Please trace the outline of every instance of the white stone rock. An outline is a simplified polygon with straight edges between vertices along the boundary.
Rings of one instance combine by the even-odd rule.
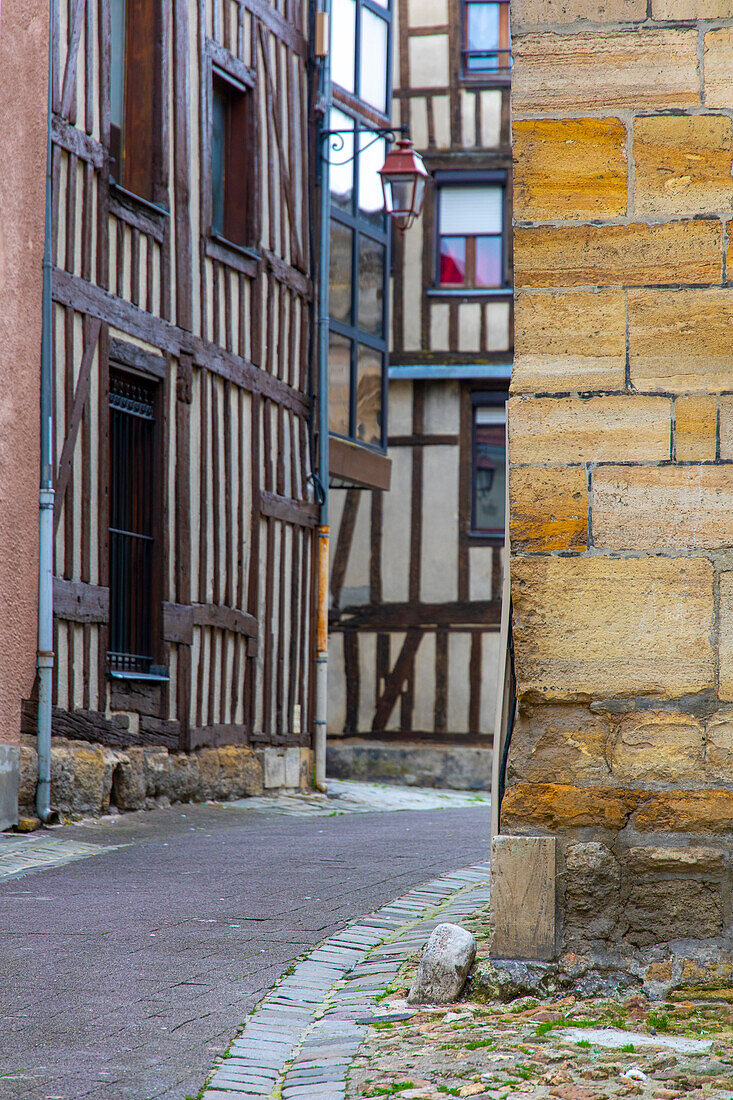
[[[432,933],[423,952],[415,979],[408,995],[409,1003],[452,1003],[458,998],[476,954],[476,940],[471,933],[454,924],[444,923],[437,926]]]

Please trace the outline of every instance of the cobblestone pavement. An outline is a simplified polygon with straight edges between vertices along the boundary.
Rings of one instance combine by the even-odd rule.
[[[29,837],[3,837],[24,857],[48,845],[60,856],[67,843],[93,846],[94,855],[51,867],[37,863],[0,882],[0,999],[3,1021],[0,1031],[0,1099],[9,1100],[181,1100],[197,1094],[214,1059],[224,1051],[246,1017],[294,960],[359,917],[436,875],[485,857],[488,844],[488,804],[469,802],[469,808],[449,808],[336,814],[282,813],[270,800],[267,807],[188,805],[74,825]]]
[[[421,949],[433,928],[442,921],[461,921],[488,902],[488,862],[438,878],[381,908],[326,941],[284,977],[251,1016],[214,1073],[203,1095],[204,1100],[233,1100],[242,1096],[265,1098],[275,1095],[287,1100],[344,1100],[349,1066],[365,1036],[379,999],[397,973],[405,957]]]

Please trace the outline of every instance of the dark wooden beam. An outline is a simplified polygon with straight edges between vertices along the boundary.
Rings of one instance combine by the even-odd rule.
[[[53,612],[56,617],[69,621],[83,623],[106,623],[109,619],[109,588],[100,586],[53,577]]]
[[[318,522],[318,506],[310,502],[294,500],[263,489],[260,493],[260,511],[264,515],[290,523],[311,528],[316,526]]]

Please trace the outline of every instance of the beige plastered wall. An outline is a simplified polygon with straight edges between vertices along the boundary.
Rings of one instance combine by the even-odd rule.
[[[2,0],[0,11],[0,259],[0,531],[0,819],[6,824],[8,802],[12,797],[20,730],[21,699],[31,694],[35,671],[38,547],[39,422],[42,266],[44,218],[47,80],[48,0]]]

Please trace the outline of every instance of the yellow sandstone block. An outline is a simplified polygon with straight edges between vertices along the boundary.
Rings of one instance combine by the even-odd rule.
[[[633,151],[635,170],[634,213],[655,216],[719,212],[730,213],[733,209],[733,129],[730,118],[723,116],[664,116],[641,117],[634,122]]]
[[[622,290],[605,290],[600,292],[538,293],[519,293],[515,300],[515,354],[511,386],[512,392],[557,392],[625,389],[626,323],[625,296]]]
[[[724,833],[733,831],[733,791],[723,790],[689,790],[685,791],[670,791],[648,792],[632,820],[632,827],[642,833],[649,832]]]
[[[512,29],[515,33],[529,27],[545,28],[552,25],[562,25],[577,22],[600,23],[642,21],[646,19],[646,0],[564,0],[560,3],[555,0],[514,0],[512,8]]]
[[[594,470],[592,481],[592,519],[594,543],[597,547],[614,550],[644,550],[709,549],[733,546],[733,469],[727,466],[705,465],[701,466],[625,467],[608,466]]]
[[[722,275],[722,226],[716,219],[704,220],[683,220],[654,225],[633,222],[629,225],[515,228],[514,240],[515,285],[519,287],[586,286],[720,282]]]
[[[568,111],[665,108],[699,106],[700,96],[697,55],[697,32],[693,29],[644,29],[631,33],[622,31],[572,34],[529,34],[516,41],[514,49],[515,68],[512,83],[512,108],[515,116],[540,111]]]
[[[723,572],[720,576],[719,617],[719,697],[723,700],[729,701],[733,700],[733,572]]]
[[[724,19],[733,17],[733,0],[652,0],[652,18],[660,20]]]
[[[628,715],[621,722],[609,753],[612,776],[616,782],[638,782],[642,785],[651,782],[677,783],[703,780],[704,752],[703,724],[692,716],[663,712],[644,712]]]
[[[587,518],[588,504],[585,471],[578,467],[563,468],[521,467],[510,470],[510,532],[512,549],[519,551],[585,550],[587,546],[588,530]]]
[[[723,396],[719,399],[720,441],[720,458],[723,460],[733,460],[733,396]]]
[[[712,563],[701,558],[514,557],[512,562],[512,589],[517,690],[520,697],[532,692],[548,700],[605,698],[647,694],[675,698],[713,688],[715,665],[711,634],[714,611]]]
[[[709,31],[705,34],[703,52],[704,92],[705,106],[715,108],[733,108],[733,27],[726,27]]]
[[[514,217],[519,220],[533,221],[623,216],[627,208],[627,185],[626,130],[624,124],[615,118],[589,119],[565,120],[535,119],[515,122],[513,130],[514,180]]]
[[[715,397],[706,395],[689,395],[678,398],[675,406],[676,422],[676,456],[679,461],[713,461],[716,456],[717,432],[717,401]]]
[[[617,461],[658,461],[670,458],[671,418],[671,404],[668,398],[627,395],[603,396],[588,398],[534,398],[514,397],[509,400],[509,449],[511,464],[520,465],[539,463],[551,465]]]
[[[583,788],[565,784],[547,784],[521,783],[508,788],[505,793],[501,809],[502,827],[520,827],[529,825],[554,830],[558,828],[593,826],[619,830],[624,827],[629,816],[644,793],[610,788],[596,787]]]
[[[733,288],[676,290],[632,289],[628,293],[630,357],[631,381],[636,388],[644,390],[711,392],[730,389],[733,367]]]

